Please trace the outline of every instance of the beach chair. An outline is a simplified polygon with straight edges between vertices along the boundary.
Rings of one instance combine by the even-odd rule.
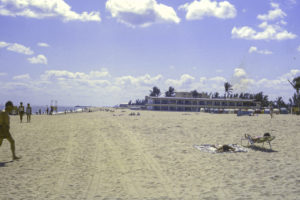
[[[251,144],[251,146],[255,144],[256,143],[263,143],[263,146],[265,142],[269,143],[270,149],[272,149],[271,145],[271,141],[275,139],[275,136],[271,136],[270,134],[266,134],[263,136],[256,136],[254,137],[248,134],[245,134],[245,139],[249,141],[247,142]]]

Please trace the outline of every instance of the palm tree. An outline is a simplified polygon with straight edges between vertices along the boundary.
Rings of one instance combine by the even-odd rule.
[[[165,96],[168,97],[173,97],[175,94],[175,90],[171,85],[168,90],[168,91],[165,92]]]
[[[155,86],[154,86],[152,90],[150,90],[150,96],[152,96],[156,97],[160,96],[161,93],[159,88]]]
[[[225,82],[224,84],[225,92],[225,96],[224,94],[225,98],[227,93],[227,96],[231,93],[233,89],[232,90],[232,86],[229,82]]]
[[[197,90],[193,90],[192,92],[191,90],[192,96],[193,98],[197,98],[199,94]]]
[[[292,81],[291,83],[288,79],[289,82],[296,91],[297,95],[297,99],[299,99],[300,93],[299,95],[300,85],[300,76],[297,77],[292,80]],[[298,112],[300,112],[300,102],[298,102]]]

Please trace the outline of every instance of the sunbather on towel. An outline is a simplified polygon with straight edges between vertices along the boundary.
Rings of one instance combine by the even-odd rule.
[[[214,145],[212,146],[216,148],[216,152],[220,153],[223,152],[235,151],[235,149],[234,148],[230,146],[225,144],[226,145],[221,145],[223,146],[218,147]]]

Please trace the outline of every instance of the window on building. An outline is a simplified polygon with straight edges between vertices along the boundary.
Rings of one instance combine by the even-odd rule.
[[[172,111],[176,111],[176,107],[170,107],[169,110]]]
[[[182,105],[184,104],[184,101],[180,100],[179,101],[178,99],[177,104]]]
[[[169,100],[169,104],[176,104],[176,100]]]
[[[160,104],[160,100],[154,100],[154,104]]]
[[[186,99],[185,104],[186,105],[191,105],[191,101],[187,101]]]
[[[235,103],[233,102],[229,102],[229,106],[235,106]]]
[[[222,106],[227,106],[229,104],[226,102],[222,102]]]
[[[220,104],[220,102],[216,101],[214,103],[215,106],[219,106]]]
[[[167,106],[163,106],[162,105],[161,110],[166,111],[168,110],[168,107]]]
[[[168,100],[162,100],[162,104],[168,104]]]
[[[199,104],[200,105],[205,105],[205,102],[204,101],[200,101]]]

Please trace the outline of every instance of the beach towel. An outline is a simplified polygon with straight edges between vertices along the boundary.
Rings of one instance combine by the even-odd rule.
[[[231,153],[244,152],[248,152],[248,149],[239,145],[235,144],[228,144],[228,146],[232,147],[233,150],[229,151],[219,152],[217,151],[218,149],[219,148],[223,146],[224,145],[217,145],[219,144],[214,145],[210,144],[202,144],[200,145],[194,145],[194,149],[195,148],[203,152],[212,153]]]

